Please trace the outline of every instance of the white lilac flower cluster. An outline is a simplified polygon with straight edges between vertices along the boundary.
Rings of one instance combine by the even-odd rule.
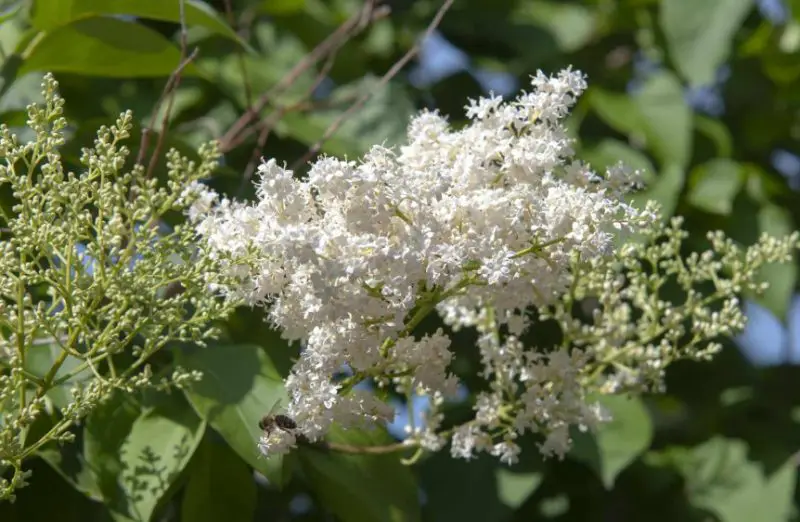
[[[637,174],[618,166],[599,174],[575,158],[563,121],[586,86],[584,75],[568,69],[551,78],[541,73],[532,78],[532,90],[507,103],[495,96],[469,102],[469,125],[454,131],[438,113],[422,112],[408,126],[408,144],[395,150],[376,145],[358,162],[325,157],[316,161],[302,180],[272,160],[261,165],[255,204],[221,199],[205,188],[192,215],[205,245],[240,283],[220,289],[227,295],[264,308],[286,339],[302,341],[304,348],[286,383],[291,400],[286,412],[297,424],[297,430],[272,430],[258,443],[263,453],[285,452],[301,437],[320,441],[331,425],[390,419],[395,412],[373,393],[353,386],[369,378],[379,387],[431,396],[434,407],[424,426],[413,429],[407,444],[435,451],[450,442],[452,455],[467,458],[483,450],[514,463],[520,450],[515,440],[527,431],[542,434],[541,453],[562,455],[570,448],[569,427],[594,428],[606,415],[588,394],[656,387],[664,365],[673,358],[703,356],[714,350],[680,348],[678,341],[695,331],[685,326],[685,318],[704,317],[706,328],[688,341],[691,347],[742,323],[733,293],[749,287],[746,280],[720,298],[727,304],[721,312],[709,310],[710,301],[687,299],[684,308],[671,309],[659,301],[660,313],[635,319],[631,306],[649,306],[652,295],[639,296],[638,290],[654,281],[635,277],[634,258],[678,251],[650,252],[642,242],[625,242],[625,235],[662,229],[654,204],[638,210],[623,198],[638,184]],[[431,335],[415,336],[415,328],[434,311],[449,329],[475,328],[488,390],[477,395],[474,418],[451,430],[442,430],[441,403],[457,394],[459,380],[448,369],[457,356],[443,328]],[[565,333],[563,345],[548,352],[521,343],[534,318],[556,318]],[[588,325],[571,317],[571,305],[594,295],[598,304]],[[790,242],[763,247],[764,258],[786,258]],[[680,279],[680,268],[655,263]],[[689,284],[704,277],[683,276]],[[680,239],[677,228],[667,236]]]

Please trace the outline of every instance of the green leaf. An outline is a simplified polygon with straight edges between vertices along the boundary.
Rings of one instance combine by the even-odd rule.
[[[452,458],[448,451],[439,451],[422,464],[421,475],[422,485],[428,499],[423,508],[425,519],[440,522],[472,520],[482,520],[498,522],[511,519],[514,513],[540,485],[544,477],[543,472],[535,467],[523,462],[512,467],[500,463],[497,459],[486,454],[481,454],[469,461]],[[525,460],[528,456],[524,451],[521,457]],[[465,495],[464,491],[470,491],[469,495]]]
[[[103,496],[96,482],[94,475],[88,467],[85,460],[74,444],[66,444],[57,448],[49,447],[38,451],[37,455],[50,465],[68,484],[88,498],[99,502],[103,502]]]
[[[618,475],[631,463],[650,446],[653,434],[652,424],[647,410],[639,397],[611,396],[601,396],[598,401],[612,415],[612,420],[599,426],[596,434],[578,433],[574,438],[574,445],[569,455],[573,458],[589,465],[601,479],[606,488],[611,489]]]
[[[99,502],[103,502],[103,496],[97,482],[95,473],[89,467],[84,454],[84,431],[76,430],[74,442],[66,444],[47,443],[35,453],[64,479],[66,483],[89,499]],[[57,420],[57,415],[51,417],[39,416],[34,423],[28,433],[28,440],[38,440],[52,428]]]
[[[544,478],[543,474],[538,472],[515,472],[510,469],[503,467],[498,467],[495,472],[499,500],[510,509],[515,510],[520,507],[541,484]]]
[[[270,358],[261,347],[254,345],[211,345],[207,348],[197,349],[190,353],[177,352],[178,363],[185,367],[203,372],[203,379],[186,391],[186,395],[198,414],[210,424],[246,462],[266,477],[270,482],[279,486],[283,484],[283,457],[279,455],[265,458],[258,452],[257,444],[261,434],[258,424],[260,418],[271,410],[274,405],[281,400],[285,405],[288,401],[282,380]]]
[[[535,2],[521,2],[510,18],[516,23],[523,24],[531,24],[547,29],[552,35],[561,51],[565,53],[577,51],[588,43],[594,35],[596,27],[596,21],[593,11],[586,7],[579,5],[560,2],[552,2],[539,1]]]
[[[303,0],[263,0],[261,4],[261,10],[266,13],[272,15],[284,15],[295,14],[304,11],[306,2]]]
[[[341,522],[396,522],[419,521],[421,517],[417,483],[410,469],[401,463],[399,454],[377,455],[355,455],[324,451],[313,448],[306,448],[299,453],[304,473],[318,498]],[[368,432],[352,430],[343,431],[334,429],[329,436],[331,440],[356,446],[385,444],[391,440],[381,429]]]
[[[255,513],[257,498],[257,487],[250,467],[222,441],[218,442],[207,436],[196,453],[196,457],[191,466],[191,473],[182,500],[181,519],[186,522],[251,522]]]
[[[180,395],[167,395],[154,409],[144,412],[134,423],[120,450],[120,458],[123,468],[120,478],[120,486],[129,503],[129,512],[125,515],[134,520],[149,521],[154,513],[174,492],[174,486],[199,445],[205,431],[205,422],[200,419]]]
[[[692,112],[685,100],[680,83],[674,75],[666,71],[651,74],[634,96],[618,94],[595,88],[590,91],[590,103],[596,114],[607,124],[619,132],[628,135],[636,141],[642,141],[663,166],[674,164],[683,167],[687,166],[691,158],[692,138]]]
[[[746,174],[737,162],[726,159],[715,159],[694,168],[690,176],[692,186],[688,194],[688,202],[698,208],[714,214],[729,215],[733,208],[733,203],[736,196],[742,188],[745,181]]]
[[[740,440],[722,438],[718,436],[695,448],[678,463],[686,482],[684,488],[693,504],[713,511],[725,522],[750,522],[755,520],[774,521],[789,520],[792,511],[796,477],[796,467],[791,459],[772,473],[766,472],[762,464],[749,460],[747,444]]]
[[[642,209],[648,200],[652,200],[657,202],[661,205],[662,211],[662,218],[665,220],[672,216],[676,208],[680,194],[684,184],[685,173],[683,169],[676,165],[667,165],[659,174],[655,180],[641,192],[633,194],[630,198],[632,202]]]
[[[83,461],[94,477],[91,482],[95,484],[106,504],[116,511],[127,512],[127,501],[117,480],[124,468],[120,456],[122,447],[134,423],[140,414],[140,410],[130,397],[117,390],[111,398],[92,411],[85,421],[83,433]]]
[[[601,171],[618,163],[621,162],[627,167],[632,169],[641,171],[644,179],[649,183],[656,179],[656,171],[651,161],[646,155],[620,140],[610,139],[604,139],[596,146],[582,152],[581,156],[592,165],[594,169]]]
[[[47,33],[26,50],[19,74],[35,71],[63,72],[117,78],[152,77],[169,76],[181,62],[180,52],[171,42],[157,32],[140,24],[109,18],[98,17],[78,20]],[[191,62],[183,71],[184,75],[197,75],[197,70]]]
[[[35,376],[42,378],[49,372],[58,358],[63,353],[61,348],[56,342],[41,344],[32,344],[28,349],[25,360],[25,368]],[[62,384],[52,388],[45,394],[57,408],[65,408],[71,401],[70,388],[77,383],[87,381],[91,376],[90,368],[84,368]],[[55,379],[61,378],[74,371],[82,364],[81,360],[67,354],[55,375]]]
[[[791,299],[793,294],[797,277],[797,268],[796,263],[773,263],[762,268],[759,272],[758,277],[759,281],[768,283],[769,287],[762,295],[754,297],[755,301],[768,309],[780,320],[784,320]],[[776,237],[783,237],[795,231],[791,215],[786,209],[773,204],[764,204],[758,212],[757,219],[760,233],[767,233]]]
[[[79,19],[107,15],[125,15],[177,23],[181,22],[179,1],[149,0],[36,0],[31,21],[34,27],[43,31],[50,31]],[[241,43],[235,31],[206,3],[195,0],[182,0],[184,4],[185,22],[188,27],[199,26]]]
[[[15,2],[13,2],[9,5],[5,5],[3,9],[0,13],[0,24],[4,24],[8,21],[16,17],[25,2],[22,0],[18,0]]]
[[[663,165],[676,164],[685,168],[690,161],[692,144],[692,112],[684,97],[682,86],[674,75],[665,71],[651,75],[634,98],[640,114],[640,124],[644,132],[648,147]]]
[[[717,69],[726,61],[730,52],[733,38],[753,6],[753,0],[672,0],[659,2],[660,8],[659,21],[665,36],[671,58],[680,73],[693,86],[707,85],[712,83],[715,79]]]
[[[621,133],[628,134],[633,134],[639,130],[639,126],[640,116],[639,111],[631,96],[610,92],[598,87],[589,87],[588,94],[591,105],[598,117],[611,127]]]
[[[176,484],[202,438],[206,425],[178,394],[161,394],[153,407],[141,412],[130,401],[130,397],[119,394],[114,400],[89,416],[85,433],[84,450],[88,466],[94,473],[105,503],[117,519],[147,522],[156,510],[174,493]]]
[[[713,142],[717,149],[715,154],[719,157],[731,157],[733,150],[733,139],[729,130],[721,121],[705,116],[696,114],[694,117],[694,125],[696,129],[700,134],[704,135]]]
[[[390,146],[397,145],[405,139],[408,122],[415,109],[406,89],[401,85],[390,82],[380,87],[378,78],[368,76],[362,80],[342,87],[333,92],[330,99],[332,105],[337,106],[337,110],[319,111],[307,116],[291,113],[285,115],[278,127],[279,132],[306,144],[311,145],[321,138],[324,133],[355,100],[365,93],[370,92],[372,97],[363,106],[345,120],[332,138],[323,144],[322,151],[337,156],[357,156],[367,152],[375,143]]]
[[[31,473],[30,486],[16,490],[16,498],[14,502],[0,501],[0,520],[7,522],[110,522],[102,503],[91,500],[74,489],[40,459],[29,459],[24,466]]]

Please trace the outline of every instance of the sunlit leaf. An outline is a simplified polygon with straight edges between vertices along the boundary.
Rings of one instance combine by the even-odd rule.
[[[596,28],[595,17],[593,11],[585,6],[563,2],[543,1],[535,2],[521,2],[512,16],[512,20],[517,23],[530,23],[547,28],[554,37],[561,51],[566,53],[576,51],[585,45],[592,37]]]
[[[180,395],[174,394],[169,396],[155,408],[144,412],[133,424],[130,431],[120,449],[120,458],[122,469],[118,483],[128,504],[128,512],[123,514],[134,520],[148,522],[158,507],[174,493],[174,486],[192,457],[202,439],[205,428],[205,424],[195,413]]]
[[[185,367],[203,372],[203,379],[187,390],[186,395],[194,408],[228,443],[239,456],[275,484],[281,485],[283,477],[283,456],[273,456],[266,458],[259,453],[257,446],[262,431],[258,428],[258,421],[279,402],[286,405],[288,401],[282,380],[269,357],[261,347],[253,345],[212,345],[206,348],[197,349],[190,353],[178,353],[179,363]]]
[[[692,142],[692,112],[684,97],[683,90],[677,78],[672,74],[664,71],[655,73],[648,78],[634,97],[640,116],[639,123],[642,127],[646,138],[648,147],[663,165],[674,164],[685,167],[691,158]]]
[[[653,434],[652,422],[646,409],[638,397],[612,396],[602,396],[599,400],[612,416],[612,420],[608,423],[602,424],[594,434],[581,433],[576,436],[573,448],[570,453],[570,457],[588,464],[600,477],[607,488],[612,488],[618,475],[623,470],[649,447]]]
[[[86,381],[91,376],[91,370],[87,367],[80,368],[82,361],[66,353],[53,377],[53,381],[69,376],[68,380],[57,386],[53,387],[46,394],[58,408],[65,408],[71,401],[70,388],[77,383]],[[60,346],[54,341],[47,342],[47,339],[41,339],[38,343],[31,346],[28,350],[25,363],[26,369],[39,378],[44,378],[50,371],[63,352]]]
[[[180,51],[168,40],[157,32],[140,24],[112,18],[98,17],[78,20],[68,25],[58,27],[46,33],[27,50],[19,74],[35,71],[64,72],[95,76],[119,78],[152,77],[169,76],[181,62]],[[188,76],[197,74],[196,68],[190,63],[182,72]]]
[[[691,173],[692,186],[688,195],[688,201],[696,207],[711,213],[726,215],[732,211],[734,199],[745,182],[745,173],[738,163],[725,159],[715,159],[697,167]]]
[[[740,440],[716,437],[695,448],[678,462],[686,481],[685,489],[693,504],[710,510],[718,515],[723,522],[749,522],[755,520],[788,520],[792,509],[796,478],[796,465],[790,460],[776,470],[768,472],[763,465],[748,458],[748,449],[746,443]]]
[[[797,277],[797,268],[795,263],[775,263],[763,267],[759,273],[759,280],[770,285],[763,295],[753,298],[757,303],[767,308],[781,320],[785,318],[787,309],[794,290]],[[765,204],[760,209],[757,216],[758,225],[760,232],[769,234],[776,237],[783,237],[792,233],[795,229],[791,215],[787,210],[774,204]]]
[[[78,19],[106,15],[125,15],[177,23],[181,23],[181,3],[183,3],[185,22],[188,27],[200,26],[236,41],[241,41],[236,34],[209,4],[195,0],[170,1],[158,0],[35,0],[31,22],[36,28],[47,32]]]
[[[671,0],[660,2],[659,21],[666,38],[671,58],[681,75],[694,86],[711,84],[715,79],[717,70],[728,58],[734,36],[754,4],[753,0]]]
[[[84,439],[84,453],[86,464],[94,475],[105,503],[117,519],[148,522],[155,511],[175,490],[176,484],[202,438],[206,426],[180,395],[161,395],[153,406],[140,412],[130,396],[118,394],[115,399],[92,413],[86,424]]]
[[[692,112],[684,97],[682,87],[673,74],[666,71],[652,73],[633,95],[614,93],[599,88],[590,90],[590,101],[593,109],[601,119],[614,129],[644,143],[663,166],[674,164],[683,168],[689,163],[692,149]]]

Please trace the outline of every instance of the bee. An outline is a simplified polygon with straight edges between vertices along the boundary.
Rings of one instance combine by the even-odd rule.
[[[278,408],[280,401],[278,401],[271,407],[269,412],[262,417],[257,426],[267,435],[271,434],[276,428],[285,431],[292,431],[297,429],[297,425],[292,418],[284,414],[275,414],[275,412]]]

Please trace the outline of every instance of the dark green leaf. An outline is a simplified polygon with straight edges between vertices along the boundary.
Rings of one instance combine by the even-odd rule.
[[[68,25],[58,27],[46,33],[27,50],[19,74],[35,71],[64,72],[95,76],[119,78],[152,77],[169,76],[181,62],[180,52],[171,42],[157,32],[140,24],[112,18],[97,17],[78,20]],[[197,75],[197,70],[192,63],[183,69],[183,75]]]
[[[617,476],[632,462],[650,446],[653,433],[652,425],[648,412],[638,397],[629,398],[624,396],[601,396],[599,401],[612,417],[611,422],[602,424],[594,435],[586,433],[580,433],[576,436],[573,448],[569,455],[573,458],[586,463],[596,472],[608,489],[612,488]]]
[[[706,1],[686,0],[671,0],[658,3],[660,7],[659,21],[666,38],[672,60],[683,77],[695,86],[711,84],[715,79],[717,70],[727,59],[730,52],[733,38],[736,32],[753,6],[753,0],[724,0]]]
[[[30,459],[25,467],[31,472],[30,485],[17,491],[14,503],[6,501],[0,502],[0,519],[4,522],[112,522],[102,504],[91,500],[74,489],[40,459]]]
[[[401,463],[399,454],[377,455],[354,455],[331,452],[309,448],[303,450],[300,455],[303,471],[321,502],[343,522],[403,522],[420,520],[419,491],[416,481],[409,468]],[[333,430],[331,440],[356,446],[385,444],[390,440],[383,431],[375,430],[370,432]]]
[[[58,446],[48,445],[36,453],[45,461],[75,489],[90,499],[97,501],[103,501],[103,496],[96,481],[95,475],[88,466],[84,456],[77,442]]]
[[[264,349],[254,345],[212,345],[206,348],[198,349],[190,353],[179,353],[177,357],[180,364],[189,369],[203,371],[203,379],[187,390],[186,395],[195,409],[228,443],[242,458],[276,485],[281,485],[283,480],[283,458],[279,456],[263,457],[258,450],[257,445],[261,432],[258,426],[259,419],[268,412],[280,401],[288,403],[282,379]]]
[[[731,157],[733,150],[733,146],[731,133],[727,127],[720,121],[706,116],[696,114],[694,118],[694,125],[697,131],[711,140],[716,147],[716,155],[720,157]]]
[[[206,437],[197,452],[196,457],[191,466],[191,473],[182,500],[181,519],[186,522],[252,522],[256,506],[257,488],[251,468],[225,444],[216,442],[210,437]]]
[[[427,499],[422,512],[426,519],[438,521],[489,520],[498,522],[509,519],[513,513],[541,483],[543,476],[541,472],[522,466],[509,467],[501,463],[495,458],[485,454],[469,461],[454,458],[444,449],[426,460],[422,466],[421,480]],[[464,491],[470,491],[470,495],[465,495]]]

